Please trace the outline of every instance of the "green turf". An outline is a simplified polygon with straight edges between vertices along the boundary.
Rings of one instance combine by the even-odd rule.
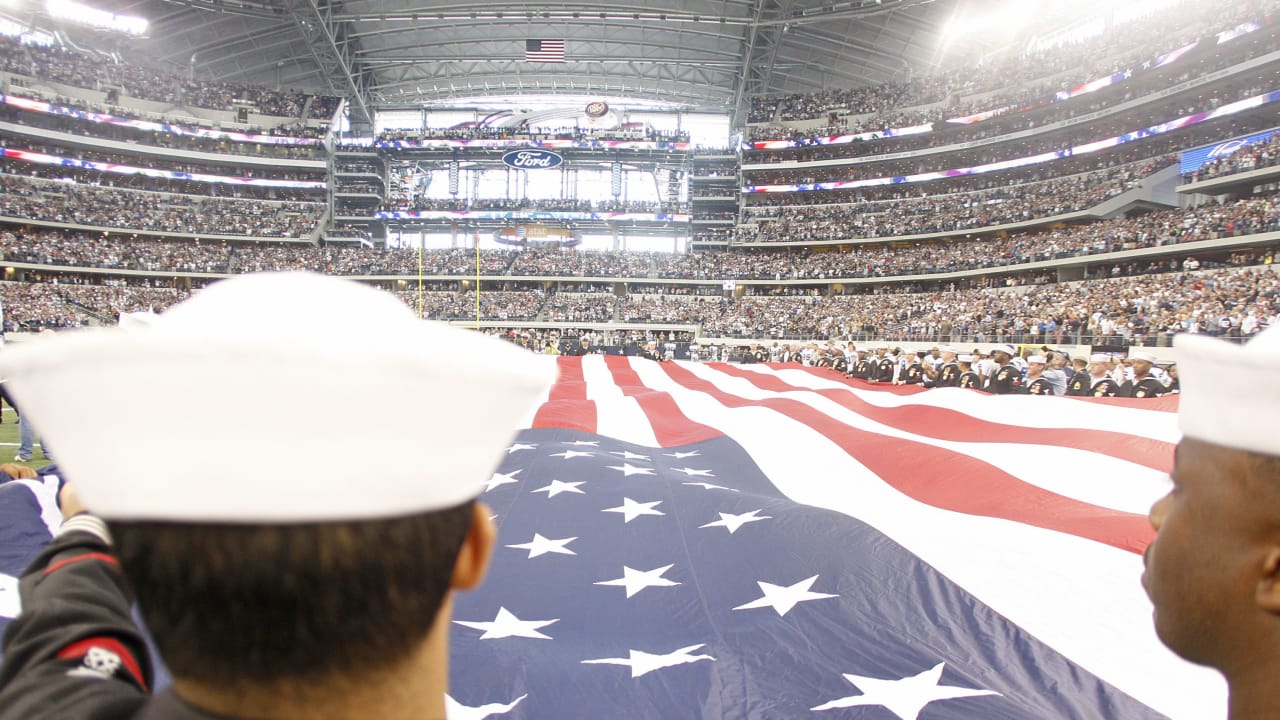
[[[0,418],[0,464],[11,462],[16,454],[19,437],[18,431],[17,416],[13,409],[4,403]],[[51,461],[44,456],[40,442],[38,435],[31,461],[21,464],[34,468],[38,468],[48,465]]]

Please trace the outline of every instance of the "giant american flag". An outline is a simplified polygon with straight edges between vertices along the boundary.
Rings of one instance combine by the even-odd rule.
[[[479,590],[459,596],[454,612],[449,709],[452,720],[604,718],[822,718],[859,720],[1220,718],[1225,715],[1225,685],[1216,673],[1177,660],[1154,636],[1149,602],[1140,587],[1141,553],[1152,538],[1145,511],[1167,488],[1176,433],[1176,397],[1146,401],[986,395],[976,391],[866,385],[822,369],[797,366],[668,362],[601,355],[559,359],[560,379],[508,448],[481,498],[492,507],[501,532],[489,578]],[[17,613],[14,576],[57,525],[52,482],[24,481],[0,486],[0,574],[0,616]]]

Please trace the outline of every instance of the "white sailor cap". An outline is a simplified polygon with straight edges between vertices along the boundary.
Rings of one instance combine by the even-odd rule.
[[[1047,364],[1047,358],[1042,355],[1033,355],[1026,358],[1026,362],[1029,364],[1034,363],[1043,365]]]
[[[1174,346],[1177,353],[1181,394],[1179,402],[1179,424],[1183,435],[1225,447],[1280,457],[1280,437],[1275,430],[1280,404],[1280,381],[1275,371],[1280,359],[1280,325],[1262,331],[1244,346],[1199,335],[1183,334],[1175,335]]]
[[[966,353],[964,354],[958,354],[956,358],[958,362],[968,363],[972,363],[975,357],[971,354]]]
[[[874,345],[874,350],[889,350],[889,344],[882,342]]]
[[[1154,354],[1147,351],[1133,351],[1128,356],[1130,360],[1136,360],[1154,364],[1158,361]]]
[[[141,327],[81,329],[14,345],[0,354],[0,376],[57,453],[59,468],[74,482],[87,507],[106,518],[221,523],[291,523],[395,517],[453,507],[478,496],[515,430],[547,391],[555,376],[555,361],[483,334],[421,320],[395,296],[355,282],[306,273],[261,273],[216,283]]]
[[[1014,357],[1018,354],[1016,350],[1012,345],[1006,344],[994,346],[991,352],[993,353],[998,352],[1002,352],[1009,355],[1010,357]]]
[[[946,352],[954,354],[958,353],[955,347],[950,345],[944,345],[939,348],[940,352]]]
[[[1090,356],[1090,363],[1111,363],[1112,359],[1110,355],[1105,353],[1095,353]]]

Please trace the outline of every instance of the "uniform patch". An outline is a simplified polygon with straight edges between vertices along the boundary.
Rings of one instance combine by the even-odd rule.
[[[148,691],[140,665],[134,657],[123,644],[113,638],[107,637],[96,637],[85,639],[67,646],[56,654],[60,660],[79,663],[65,674],[70,677],[81,677],[106,680],[121,677],[133,683],[144,691]]]

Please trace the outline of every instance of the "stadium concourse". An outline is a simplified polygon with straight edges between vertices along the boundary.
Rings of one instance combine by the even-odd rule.
[[[155,12],[150,32],[139,38],[31,9],[0,8],[0,288],[5,339],[14,343],[166,309],[227,278],[277,271],[324,273],[388,291],[421,317],[473,328],[557,359],[561,378],[526,423],[487,489],[503,532],[493,581],[458,603],[450,718],[876,717],[869,705],[901,718],[1222,718],[1221,680],[1176,658],[1157,641],[1137,578],[1150,531],[1146,507],[1167,490],[1178,408],[1175,336],[1195,333],[1242,344],[1280,321],[1280,0],[1002,3],[973,0],[750,3],[686,0],[641,11],[534,3],[526,11],[480,1],[462,13],[383,2],[188,3],[142,0],[111,12]],[[15,578],[59,522],[46,484],[26,479],[32,499],[0,505],[0,622],[17,615]],[[555,505],[555,532],[540,523],[534,500]]]

